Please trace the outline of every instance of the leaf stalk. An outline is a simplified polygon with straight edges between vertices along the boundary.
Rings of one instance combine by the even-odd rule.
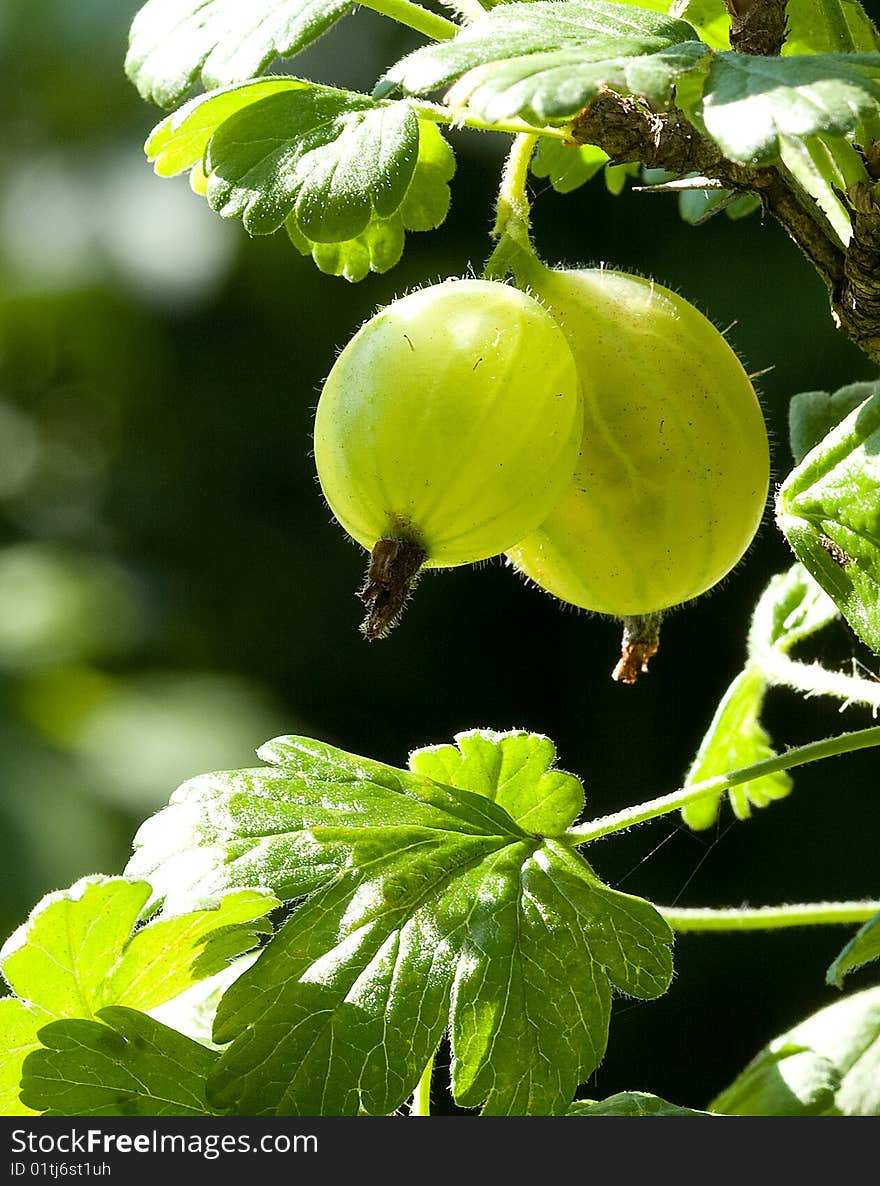
[[[815,761],[871,747],[880,746],[880,727],[873,727],[806,744],[789,750],[783,754],[698,783],[694,785],[573,827],[565,833],[565,841],[575,845],[583,844],[679,810],[691,803],[706,796],[716,794],[771,773],[789,769]]]
[[[655,904],[657,910],[676,932],[720,932],[766,930],[818,925],[834,925],[861,924],[880,912],[880,901],[842,901],[783,905],[778,907],[736,908],[723,909],[666,907]]]
[[[434,13],[408,0],[357,0],[360,5],[382,14],[397,22],[415,30],[436,41],[451,40],[459,31],[460,26],[439,14]]]

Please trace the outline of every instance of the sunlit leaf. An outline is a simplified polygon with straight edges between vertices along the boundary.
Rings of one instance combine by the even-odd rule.
[[[427,46],[406,57],[389,71],[375,93],[384,95],[399,87],[409,94],[426,94],[457,82],[447,99],[452,106],[466,105],[490,121],[519,116],[538,124],[569,119],[603,87],[643,96],[652,102],[668,100],[679,76],[695,69],[709,52],[690,25],[657,13],[598,0],[569,0],[563,6],[550,0],[506,3],[465,26],[452,41]]]
[[[777,520],[799,560],[834,601],[857,634],[874,650],[880,651],[880,395],[874,394],[854,409],[807,454],[782,485],[777,498]]]
[[[208,89],[243,81],[261,73],[275,57],[294,55],[317,38],[353,7],[348,0],[260,0],[259,4],[243,3],[239,0],[148,0],[133,20],[125,69],[143,97],[165,107],[180,101],[199,78]]]
[[[310,892],[248,971],[225,992],[215,1022],[214,1041],[228,1043],[209,1086],[214,1106],[253,1114],[388,1113],[409,1095],[448,1027],[451,1032],[453,1093],[462,1106],[483,1106],[488,1114],[560,1112],[605,1052],[612,988],[646,999],[663,993],[671,976],[670,929],[648,902],[610,890],[569,846],[543,836],[542,828],[558,834],[576,817],[584,798],[578,779],[553,769],[553,746],[541,736],[473,731],[458,738],[458,746],[416,751],[410,771],[395,769],[304,738],[278,738],[259,751],[272,768],[210,776],[182,787],[171,806],[141,832],[135,863],[177,907],[209,884],[214,891],[243,877],[289,898]]]
[[[50,1023],[40,1031],[40,1047],[26,1058],[23,1069],[22,1099],[27,1106],[48,1116],[198,1116],[214,1114],[205,1099],[205,1084],[218,1055],[139,1011],[121,1007],[106,1007],[98,1012],[99,1020],[69,1019]]]
[[[759,721],[767,685],[759,667],[748,666],[733,682],[720,703],[684,783],[685,788],[774,756],[768,736]],[[740,819],[750,818],[752,807],[762,807],[789,794],[793,784],[785,771],[762,776],[732,788],[727,792],[734,814]],[[682,819],[695,830],[708,828],[715,822],[723,791],[696,799],[682,810]]]
[[[829,968],[826,977],[827,983],[840,988],[846,975],[880,958],[880,915],[876,915],[864,924],[838,955]]]

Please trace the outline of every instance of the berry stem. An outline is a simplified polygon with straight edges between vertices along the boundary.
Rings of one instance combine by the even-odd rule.
[[[360,628],[369,641],[384,637],[393,629],[401,615],[418,573],[426,558],[426,551],[418,544],[404,537],[378,540],[372,551],[364,583],[357,596],[368,610]]]
[[[880,901],[845,901],[841,902],[804,903],[770,907],[716,909],[704,908],[679,908],[656,905],[656,909],[673,929],[678,932],[745,931],[790,928],[802,926],[837,924],[862,924],[880,911]]]
[[[659,649],[662,614],[654,613],[640,616],[624,617],[620,659],[612,673],[612,679],[630,685],[635,683],[640,675],[648,672],[650,661]]]
[[[520,133],[515,137],[503,170],[496,206],[496,216],[492,234],[497,243],[486,264],[483,275],[487,279],[502,279],[512,273],[521,285],[526,286],[536,266],[541,266],[532,246],[530,231],[530,204],[527,191],[530,163],[538,138],[536,133]]]
[[[451,40],[459,32],[460,26],[444,17],[427,10],[409,0],[358,0],[361,6],[371,9],[421,33],[433,40]]]
[[[818,760],[880,745],[880,727],[874,727],[825,739],[794,748],[783,754],[704,781],[694,785],[571,828],[564,835],[568,843],[580,845],[679,810],[691,803],[706,796],[725,792],[733,787],[781,770],[786,770]]]

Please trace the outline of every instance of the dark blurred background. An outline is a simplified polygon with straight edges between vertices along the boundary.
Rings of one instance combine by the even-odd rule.
[[[747,559],[718,591],[669,618],[651,675],[632,688],[609,680],[619,641],[614,622],[565,610],[496,563],[426,576],[399,629],[388,640],[368,645],[357,631],[362,555],[333,524],[316,485],[309,446],[313,408],[335,352],[371,312],[406,287],[482,265],[505,138],[459,133],[453,211],[440,232],[410,236],[404,261],[391,273],[354,286],[322,275],[280,235],[255,240],[211,214],[183,179],[160,181],[145,162],[140,145],[161,113],[142,102],[121,69],[135,0],[3,0],[0,17],[0,932],[9,933],[43,894],[90,872],[121,872],[136,828],[186,776],[253,763],[255,746],[279,732],[300,732],[399,765],[412,749],[473,726],[536,729],[556,740],[561,764],[584,778],[591,816],[670,791],[680,783],[726,684],[741,666],[750,608],[770,577],[793,559],[769,518]],[[639,270],[682,292],[729,334],[749,370],[774,369],[758,381],[773,437],[777,480],[790,469],[785,409],[792,393],[873,377],[867,360],[832,329],[822,284],[776,224],[753,217],[735,224],[720,216],[698,230],[681,224],[673,198],[607,192],[600,178],[566,199],[534,182],[536,238],[545,259]],[[672,816],[595,846],[588,856],[604,880],[669,905],[720,905],[877,896],[877,758],[868,752],[798,771],[793,796],[738,824],[726,806],[716,831],[693,836]],[[771,1037],[835,997],[823,974],[848,933],[823,929],[752,936],[682,936],[672,990],[657,1003],[617,1002],[608,1056],[585,1094],[640,1088],[699,1108]],[[362,10],[296,61],[297,74],[365,89],[417,38]],[[778,748],[870,723],[868,712],[774,692],[765,718]],[[876,672],[878,664],[842,624],[826,632],[810,654],[849,671],[854,657]]]

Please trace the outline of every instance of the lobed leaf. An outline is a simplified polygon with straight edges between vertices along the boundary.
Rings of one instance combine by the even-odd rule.
[[[780,159],[784,167],[805,192],[816,202],[842,247],[848,246],[852,236],[852,226],[849,213],[841,198],[848,188],[848,181],[841,166],[848,157],[850,166],[854,157],[860,172],[864,172],[864,167],[854,146],[842,137],[835,138],[814,136],[803,139],[783,135],[780,139]]]
[[[835,54],[789,57],[771,57],[721,52],[714,55],[708,70],[699,114],[707,132],[730,160],[747,165],[766,164],[780,159],[785,138],[805,139],[817,135],[843,135],[861,132],[866,121],[873,123],[880,117],[880,54]]]
[[[585,1099],[575,1101],[569,1108],[566,1115],[579,1117],[594,1116],[709,1116],[713,1113],[681,1107],[651,1094],[637,1092],[622,1092],[600,1101]]]
[[[684,783],[684,787],[688,788],[709,779],[774,756],[767,734],[759,722],[766,690],[766,682],[759,667],[749,665],[732,682],[720,703]],[[752,807],[765,807],[772,801],[785,797],[792,791],[793,783],[787,773],[783,771],[763,776],[731,788],[727,794],[736,817],[741,820],[750,818]],[[723,791],[699,798],[682,809],[682,818],[687,825],[696,830],[708,828],[716,821]]]
[[[447,99],[452,106],[466,105],[490,121],[519,116],[539,124],[570,119],[602,86],[638,94],[659,103],[669,99],[678,77],[695,69],[708,53],[690,25],[658,13],[599,0],[533,0],[529,3],[513,1],[498,7],[464,27],[452,41],[424,47],[400,61],[383,79],[374,93],[382,96],[398,88],[409,94],[426,94],[460,80]]]
[[[467,107],[491,122],[518,116],[537,125],[565,122],[586,106],[599,91],[607,88],[623,94],[637,95],[659,107],[669,102],[680,79],[695,70],[705,58],[707,51],[701,42],[692,41],[644,54],[629,56],[604,56],[596,62],[581,47],[495,62],[468,71],[448,92],[446,100],[453,107]]]
[[[703,781],[774,756],[768,736],[759,721],[768,684],[762,670],[762,659],[768,651],[788,652],[797,644],[838,618],[837,607],[800,564],[795,564],[785,573],[773,577],[755,607],[748,637],[748,664],[732,683],[722,699],[686,778],[685,786],[693,786]],[[749,818],[752,807],[763,807],[790,794],[793,784],[787,772],[777,772],[731,788],[727,793],[735,815],[740,819]],[[704,829],[716,821],[723,791],[697,799],[682,810],[683,819],[693,829]]]
[[[712,1110],[732,1110],[741,1115],[817,1115],[874,1116],[880,1114],[880,988],[873,988],[850,996],[824,1008],[773,1041],[756,1057],[734,1084],[709,1105]]]
[[[384,272],[399,261],[406,230],[432,230],[444,221],[450,204],[449,183],[456,167],[451,148],[435,124],[417,117],[408,101],[378,102],[359,94],[289,78],[269,78],[199,96],[160,123],[149,136],[145,150],[162,177],[190,170],[191,185],[224,217],[240,217],[250,234],[271,233],[284,223],[292,243],[302,254],[311,255],[321,270],[358,281],[371,271]]]
[[[243,876],[288,897],[310,892],[254,963],[224,994],[215,1020],[214,1040],[227,1046],[208,1085],[212,1105],[249,1114],[388,1113],[409,1096],[447,1028],[452,1037],[454,1094],[465,1107],[483,1104],[486,1113],[561,1112],[605,1052],[612,988],[646,999],[662,994],[671,978],[670,928],[648,902],[610,890],[570,848],[525,828],[563,829],[579,811],[584,793],[574,777],[552,769],[554,747],[541,736],[471,731],[458,737],[458,747],[434,747],[414,753],[411,770],[398,770],[304,738],[277,738],[259,752],[275,769],[210,776],[186,785],[140,837],[134,866],[151,869],[156,885],[179,907],[210,884],[214,892]]]
[[[751,214],[760,209],[760,199],[751,194],[737,194],[728,190],[708,189],[710,190],[690,189],[682,192],[679,196],[679,214],[683,221],[694,226],[700,226],[719,213],[725,213],[728,218],[735,221]]]
[[[833,1107],[835,1095],[841,1084],[841,1075],[833,1061],[807,1046],[791,1041],[788,1035],[774,1041],[751,1062],[732,1084],[714,1099],[709,1106],[711,1111],[728,1115],[749,1116],[813,1116],[825,1114]]]
[[[334,242],[353,237],[364,230],[374,213],[386,218],[400,207],[412,178],[418,154],[419,122],[409,103],[377,104],[364,97],[328,88],[309,87],[284,90],[247,105],[224,121],[210,139],[205,156],[208,202],[223,217],[240,217],[251,234],[269,233],[277,229],[293,210],[300,230],[315,241]]]
[[[254,948],[269,928],[263,918],[278,902],[262,890],[236,891],[192,911],[172,917],[161,916],[140,927],[138,922],[150,897],[150,885],[117,878],[85,878],[66,891],[48,895],[0,950],[0,968],[17,997],[0,1001],[0,1013],[8,1023],[0,1048],[0,1109],[7,1114],[23,1114],[18,1094],[23,1062],[40,1045],[42,1027],[56,1019],[96,1019],[107,1006],[120,1005],[146,1011],[179,995],[196,983],[224,969],[237,956]]]
[[[108,1007],[99,1011],[98,1020],[70,1019],[52,1022],[40,1029],[40,1048],[25,1058],[21,1094],[24,1105],[47,1116],[201,1116],[215,1114],[206,1101],[206,1083],[218,1054],[136,1010],[120,1007]]]
[[[826,975],[826,983],[841,988],[846,975],[880,958],[880,915],[876,915],[864,924],[842,950],[830,966]]]
[[[167,107],[178,103],[199,78],[208,89],[243,81],[261,73],[276,56],[291,56],[308,46],[353,7],[349,0],[262,0],[255,5],[235,0],[148,0],[133,20],[125,66],[128,75],[145,99]]]
[[[788,418],[790,444],[795,463],[800,464],[808,452],[820,444],[824,437],[850,413],[878,391],[878,382],[857,382],[843,387],[832,393],[821,391],[810,391],[797,394],[790,400]]]
[[[603,150],[591,145],[568,144],[554,138],[540,138],[531,163],[531,171],[536,177],[548,179],[556,192],[563,194],[572,192],[590,180],[604,167],[609,158]]]
[[[149,884],[116,878],[86,878],[68,890],[46,896],[0,951],[0,968],[17,996],[35,1003],[55,1017],[93,1017],[104,1005],[119,1004],[147,1010],[178,995],[196,982],[223,969],[233,958],[253,948],[269,929],[263,918],[278,900],[261,890],[240,890],[185,914],[158,917],[132,933],[151,894]]]
[[[38,1034],[41,1028],[52,1019],[52,1014],[33,1004],[11,997],[0,1000],[0,1032],[3,1036],[0,1045],[0,1116],[17,1116],[33,1114],[33,1110],[20,1102],[20,1089],[22,1066],[26,1057],[41,1046]]]
[[[412,752],[409,762],[410,769],[433,780],[483,795],[497,803],[526,831],[546,836],[562,835],[584,808],[583,786],[576,777],[553,768],[556,758],[555,746],[548,737],[522,732],[497,733],[474,730],[456,735],[455,744],[426,747]]]
[[[856,633],[875,651],[880,650],[880,394],[875,393],[853,410],[807,454],[782,485],[777,496],[777,520],[799,560],[834,601]]]
[[[319,269],[326,274],[341,276],[351,282],[362,281],[370,272],[385,273],[398,262],[403,253],[406,230],[423,231],[434,229],[444,221],[450,204],[449,182],[455,171],[455,159],[448,143],[434,124],[419,120],[419,153],[411,182],[399,209],[389,217],[381,218],[374,215],[363,231],[352,239],[331,243],[316,242],[303,233],[294,214],[288,216],[285,225],[290,240],[301,254],[310,255]]]
[[[759,660],[763,651],[771,648],[787,653],[796,645],[839,618],[837,607],[801,564],[797,563],[784,573],[773,577],[759,600],[753,613],[748,639],[748,652],[750,657]]]

